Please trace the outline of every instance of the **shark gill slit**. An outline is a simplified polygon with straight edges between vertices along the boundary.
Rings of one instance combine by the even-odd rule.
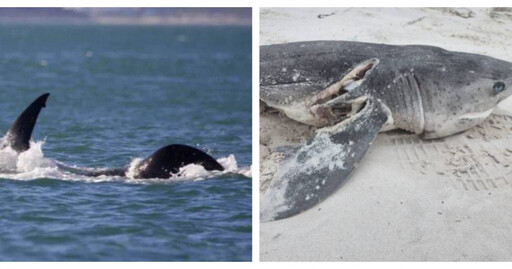
[[[394,85],[396,89],[395,94],[387,97],[397,102],[390,102],[390,104],[395,104],[395,107],[389,107],[394,112],[395,127],[401,129],[409,131],[418,134],[422,133],[424,128],[424,117],[421,90],[418,80],[413,74],[403,74],[396,79]]]
[[[415,74],[412,74],[413,81],[415,86],[415,95],[418,101],[414,103],[418,106],[418,112],[417,116],[419,117],[416,122],[417,124],[414,131],[416,134],[420,134],[424,132],[425,122],[425,117],[422,98],[421,93],[421,86],[418,79]]]
[[[408,96],[409,106],[411,114],[410,113],[411,117],[408,121],[409,124],[408,125],[411,131],[414,132],[415,132],[416,113],[414,96],[415,96],[414,92],[415,90],[411,82],[410,77],[409,75],[406,75],[405,78],[407,82],[407,85],[410,90],[410,94],[406,95]]]

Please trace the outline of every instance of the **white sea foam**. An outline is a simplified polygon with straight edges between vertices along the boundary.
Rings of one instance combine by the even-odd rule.
[[[10,147],[6,147],[0,150],[0,177],[5,178],[24,180],[48,177],[55,178],[59,178],[61,173],[59,172],[55,161],[44,157],[42,150],[42,146],[44,145],[44,141],[31,142],[29,150],[26,151],[19,154]]]
[[[246,177],[252,177],[251,167],[246,167],[238,168],[237,162],[235,157],[232,153],[229,156],[217,159],[217,162],[225,169],[222,172],[218,171],[209,171],[205,170],[202,166],[194,164],[187,165],[180,169],[178,175],[191,178],[198,177],[211,177],[223,174],[226,174],[230,173],[243,175]]]
[[[127,168],[126,176],[131,179],[134,179],[136,175],[138,172],[137,168],[138,166],[143,160],[142,158],[136,158],[131,161],[131,162],[128,169]]]
[[[21,153],[17,157],[16,168],[17,172],[28,172],[33,171],[38,169],[51,168],[57,168],[55,161],[44,157],[44,155],[42,151],[42,147],[44,143],[45,142],[41,141],[37,142],[30,142],[30,149]]]
[[[7,147],[0,150],[0,171],[4,172],[9,171],[15,171],[16,169],[17,158],[18,154],[12,149],[13,148]]]

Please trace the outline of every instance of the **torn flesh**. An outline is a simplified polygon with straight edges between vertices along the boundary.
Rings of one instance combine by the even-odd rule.
[[[353,98],[349,97],[347,98],[346,94],[361,86],[374,67],[379,63],[378,59],[373,58],[358,65],[340,80],[332,84],[328,87],[317,94],[298,102],[293,102],[287,105],[273,107],[283,112],[288,117],[294,120],[313,126],[320,127],[334,125],[350,117],[359,111],[366,97],[362,96],[358,96]]]

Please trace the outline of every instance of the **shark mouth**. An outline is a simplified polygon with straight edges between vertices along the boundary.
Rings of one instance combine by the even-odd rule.
[[[373,58],[358,65],[340,80],[336,82],[310,99],[309,104],[306,104],[310,112],[316,120],[318,126],[323,126],[336,124],[349,118],[361,111],[365,106],[368,98],[365,96],[358,96],[350,95],[351,91],[361,86],[371,72],[380,61],[377,59]]]

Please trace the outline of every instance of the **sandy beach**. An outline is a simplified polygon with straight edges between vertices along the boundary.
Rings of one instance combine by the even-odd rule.
[[[379,134],[363,161],[343,186],[327,199],[301,214],[279,221],[260,223],[260,255],[261,261],[512,261],[512,140],[512,98],[503,102],[485,122],[463,133],[436,140],[421,140],[415,135],[401,131],[393,131]],[[417,44],[438,46],[449,50],[483,54],[512,62],[512,9],[473,9],[461,8],[439,9],[419,8],[413,9],[377,8],[306,8],[302,9],[261,9],[260,41],[261,45],[310,40],[343,40],[392,44],[396,45]],[[294,122],[279,114],[262,111],[260,122],[260,161],[261,165],[260,188],[263,196],[281,157],[276,149],[283,145],[300,143],[313,135],[313,128]]]

